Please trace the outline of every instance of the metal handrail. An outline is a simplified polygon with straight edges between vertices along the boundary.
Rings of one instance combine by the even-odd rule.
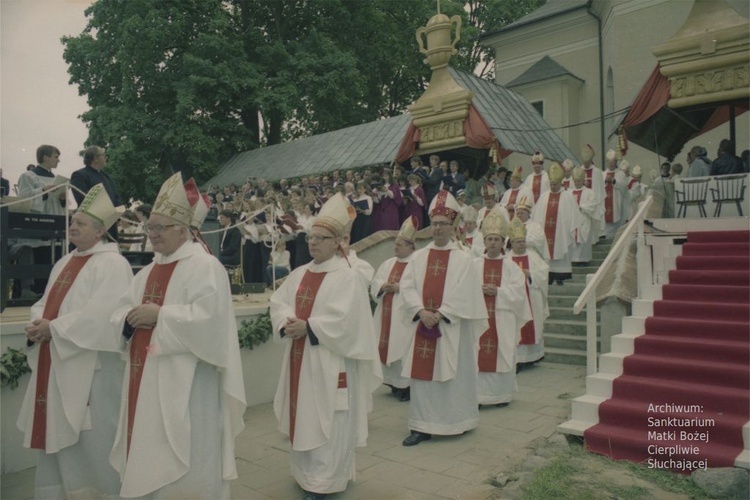
[[[654,200],[650,194],[640,205],[638,210],[611,249],[604,261],[595,274],[587,276],[587,285],[573,306],[574,314],[579,314],[585,305],[587,312],[587,374],[594,374],[597,370],[596,308],[596,290],[603,278],[604,274],[613,264],[616,257],[630,240],[623,236],[632,234],[634,228],[638,226],[638,238],[643,240],[643,222],[646,212]]]

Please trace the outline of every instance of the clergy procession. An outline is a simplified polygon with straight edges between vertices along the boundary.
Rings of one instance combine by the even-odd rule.
[[[508,406],[517,390],[516,373],[545,358],[543,336],[549,286],[564,286],[574,266],[589,262],[593,244],[627,220],[631,183],[611,152],[606,172],[592,166],[593,149],[584,147],[582,167],[552,162],[546,171],[541,152],[532,156],[532,171],[524,181],[521,166],[512,171],[509,190],[488,180],[479,189],[484,205],[479,210],[463,204],[447,189],[438,190],[426,208],[430,231],[421,232],[421,217],[407,216],[396,235],[391,256],[375,269],[349,246],[358,209],[340,192],[325,200],[304,237],[312,261],[293,269],[269,298],[273,340],[284,348],[273,406],[279,431],[288,438],[290,470],[305,499],[344,491],[356,475],[355,448],[368,445],[368,415],[373,409],[373,392],[385,383],[403,406],[405,420],[403,447],[416,446],[437,436],[458,436],[479,427],[481,408]],[[75,249],[55,264],[42,298],[33,306],[26,331],[32,375],[17,423],[27,447],[40,450],[36,475],[37,498],[230,498],[229,482],[238,477],[233,442],[245,426],[246,401],[236,324],[227,270],[211,253],[199,230],[211,206],[208,198],[178,172],[163,183],[144,228],[154,251],[154,260],[135,274],[106,235],[120,215],[102,183],[90,189],[70,221],[70,242]]]

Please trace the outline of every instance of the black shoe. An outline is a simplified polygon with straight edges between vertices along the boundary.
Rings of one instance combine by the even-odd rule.
[[[411,431],[411,435],[404,439],[402,446],[414,446],[424,441],[430,440],[432,437],[432,435],[428,433],[424,433],[417,431]]]
[[[494,405],[499,408],[506,407],[510,404],[506,402],[504,403],[500,403]]]
[[[564,281],[562,280],[556,280],[557,285],[561,286],[564,285]]]
[[[410,401],[410,388],[408,387],[404,389],[400,389],[400,393],[399,400],[402,402],[406,402]]]

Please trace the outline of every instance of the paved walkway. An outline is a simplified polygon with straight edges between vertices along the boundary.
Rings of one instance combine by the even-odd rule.
[[[407,434],[408,403],[399,402],[385,386],[374,393],[374,409],[369,418],[370,434],[367,447],[356,449],[357,478],[345,492],[329,496],[331,500],[355,499],[428,499],[445,498],[482,499],[491,497],[494,488],[484,481],[500,472],[512,470],[526,458],[534,441],[554,434],[557,425],[570,417],[570,399],[585,393],[585,367],[543,362],[518,374],[519,391],[510,405],[504,408],[488,407],[480,410],[480,424],[478,428],[462,436],[438,437],[411,448],[402,447],[401,443]],[[288,441],[277,430],[272,404],[268,403],[248,408],[245,416],[246,428],[236,441],[236,449],[239,478],[231,483],[232,499],[299,499],[303,494],[289,473]],[[2,500],[33,499],[34,468],[2,475]]]

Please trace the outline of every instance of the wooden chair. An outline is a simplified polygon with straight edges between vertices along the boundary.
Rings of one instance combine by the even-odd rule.
[[[714,217],[720,217],[722,204],[726,202],[728,203],[735,202],[739,216],[743,216],[742,203],[744,200],[746,185],[745,186],[746,174],[736,174],[719,177],[715,177],[717,188],[711,188],[713,202],[716,204],[714,213]]]
[[[682,180],[681,191],[675,186],[676,203],[680,206],[677,217],[686,217],[687,208],[690,206],[697,206],[701,217],[707,217],[705,207],[709,182],[711,178],[700,178],[696,179],[690,179]]]

